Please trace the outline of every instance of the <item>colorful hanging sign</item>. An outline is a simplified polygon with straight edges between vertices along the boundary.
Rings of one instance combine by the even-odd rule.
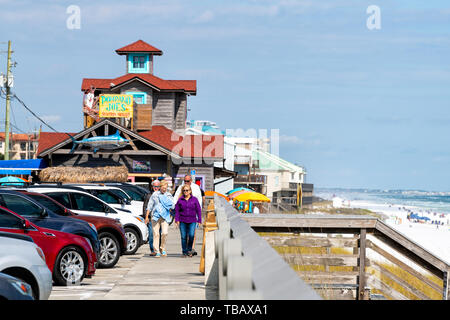
[[[151,172],[151,166],[150,161],[141,161],[133,160],[132,166],[134,174],[135,173],[147,173]]]
[[[99,117],[105,118],[109,117],[110,118],[133,118],[133,95],[127,95],[123,94],[115,95],[109,94],[100,95],[99,102]]]

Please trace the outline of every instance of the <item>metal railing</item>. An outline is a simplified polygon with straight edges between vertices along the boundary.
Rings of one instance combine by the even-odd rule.
[[[242,219],[240,214],[224,199],[216,195],[214,199],[216,220],[218,229],[214,231],[214,261],[210,275],[216,279],[214,281],[218,288],[218,300],[259,300],[264,299],[281,300],[323,300],[312,287],[305,283],[271,246],[254,231],[247,222]]]

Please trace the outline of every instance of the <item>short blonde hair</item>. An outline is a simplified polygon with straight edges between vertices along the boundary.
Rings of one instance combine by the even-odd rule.
[[[160,187],[167,186],[168,186],[168,182],[166,180],[162,180],[160,184]]]

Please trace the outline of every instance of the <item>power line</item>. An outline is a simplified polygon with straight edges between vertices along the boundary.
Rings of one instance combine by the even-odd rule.
[[[51,126],[34,113],[17,95],[13,92],[12,91],[12,96],[18,100],[30,113],[45,125],[52,130],[58,133],[60,131],[58,131]],[[72,140],[75,140],[70,134],[66,133]]]

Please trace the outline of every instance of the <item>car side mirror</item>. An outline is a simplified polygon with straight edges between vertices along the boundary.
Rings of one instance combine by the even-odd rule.
[[[29,229],[31,226],[28,220],[22,220],[22,228],[25,230]]]
[[[40,214],[41,217],[43,218],[48,216],[48,213],[46,209],[44,208],[43,208]]]

